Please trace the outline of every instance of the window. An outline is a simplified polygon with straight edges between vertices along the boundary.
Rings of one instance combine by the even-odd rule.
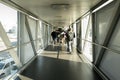
[[[11,65],[12,64],[16,64],[13,62],[10,63],[10,59],[13,59],[13,55],[11,54],[17,55],[17,48],[14,48],[8,51],[4,49],[10,48],[14,46],[17,46],[17,11],[11,8],[0,3],[0,52],[1,50],[0,55],[0,69],[1,71],[0,75],[0,79],[4,80],[5,79],[8,77],[10,77],[10,75],[14,73],[11,73],[13,72],[15,73],[16,72],[12,70]],[[2,75],[1,74],[4,74],[4,76]],[[5,51],[2,51],[3,50]]]

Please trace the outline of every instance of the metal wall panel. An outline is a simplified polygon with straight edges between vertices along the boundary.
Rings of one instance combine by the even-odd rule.
[[[81,22],[79,21],[76,25],[76,32],[77,44],[77,49],[79,53],[81,50]]]

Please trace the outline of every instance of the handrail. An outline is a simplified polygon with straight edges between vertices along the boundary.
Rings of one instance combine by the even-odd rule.
[[[10,50],[11,49],[17,48],[18,46],[19,45],[15,46],[9,46],[9,48],[5,49],[0,51],[0,53],[6,51]],[[31,42],[37,41],[41,39],[42,38],[40,38],[30,41],[26,42],[21,44],[22,46],[30,43]]]
[[[88,41],[90,40],[82,39],[78,38],[78,39],[83,40],[92,44],[95,45],[99,46],[105,49],[109,50],[118,54],[120,54],[120,51],[109,48],[100,44],[94,42]]]

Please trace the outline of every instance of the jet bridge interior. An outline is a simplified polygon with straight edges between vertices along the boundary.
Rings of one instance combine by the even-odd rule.
[[[58,80],[120,80],[120,41],[120,0],[0,0],[0,80]],[[54,45],[51,35],[52,31],[59,29],[63,29],[61,30],[66,31],[71,28],[75,34],[75,38],[73,40],[72,50],[71,55],[67,50],[68,45],[65,39],[63,39],[63,42],[58,42]]]

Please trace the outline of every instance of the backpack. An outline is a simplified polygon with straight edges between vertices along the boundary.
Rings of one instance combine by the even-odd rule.
[[[75,34],[72,32],[68,32],[67,35],[68,40],[70,41],[74,40],[72,39],[75,38]]]

